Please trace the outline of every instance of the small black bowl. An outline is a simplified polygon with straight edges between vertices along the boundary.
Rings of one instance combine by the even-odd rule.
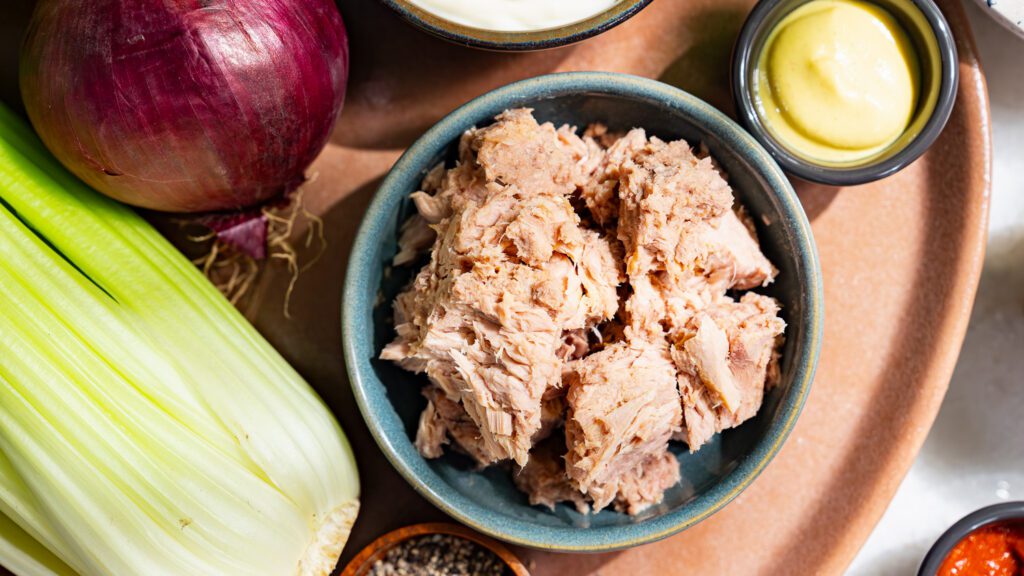
[[[958,82],[958,59],[954,36],[940,10],[932,0],[870,0],[875,4],[887,10],[904,26],[920,57],[922,90],[919,99],[917,114],[904,134],[883,151],[866,159],[848,163],[827,163],[811,159],[793,152],[771,133],[758,112],[754,94],[758,60],[769,34],[782,19],[796,8],[813,0],[760,0],[749,15],[734,46],[732,65],[732,90],[739,120],[787,172],[804,180],[838,186],[862,184],[889,176],[909,165],[932,145],[946,124],[954,105]]]
[[[926,555],[918,572],[918,576],[935,576],[944,560],[956,545],[971,533],[983,527],[1014,522],[1024,522],[1024,501],[1013,501],[989,506],[978,510],[966,516],[954,524],[939,538]]]

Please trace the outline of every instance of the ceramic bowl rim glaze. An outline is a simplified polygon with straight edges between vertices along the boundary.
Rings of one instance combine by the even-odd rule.
[[[770,153],[787,172],[804,180],[835,186],[844,186],[862,184],[885,178],[903,169],[923,154],[936,140],[948,121],[955,103],[959,80],[959,64],[955,38],[947,21],[933,0],[893,0],[911,3],[921,11],[935,36],[940,58],[938,95],[930,117],[917,134],[895,153],[861,164],[845,167],[839,167],[816,163],[789,151],[765,126],[756,108],[749,79],[760,53],[755,53],[754,47],[761,37],[770,32],[766,27],[782,9],[788,12],[812,0],[760,0],[748,15],[734,46],[732,58],[731,81],[733,97],[740,122]]]
[[[972,512],[955,523],[941,535],[925,556],[919,569],[918,576],[935,576],[946,557],[959,542],[973,532],[983,527],[1017,521],[1024,522],[1024,501],[1012,501],[987,506]]]
[[[809,393],[820,351],[824,311],[821,271],[810,226],[792,186],[770,155],[744,130],[718,110],[686,92],[654,80],[629,75],[601,72],[570,72],[542,76],[510,84],[478,97],[454,111],[421,136],[399,159],[383,181],[368,208],[354,242],[345,278],[342,308],[342,341],[346,366],[357,404],[375,441],[398,472],[427,500],[455,519],[487,535],[511,543],[539,549],[576,552],[616,550],[658,540],[695,525],[725,506],[753,481],[777,453],[794,426]],[[687,504],[655,517],[631,524],[586,528],[548,526],[496,513],[452,488],[418,453],[371,362],[378,352],[365,325],[370,322],[378,291],[367,288],[379,285],[380,252],[397,210],[442,151],[448,148],[466,129],[488,121],[503,110],[544,99],[579,93],[612,96],[681,112],[719,140],[719,149],[728,149],[748,163],[764,185],[764,193],[778,199],[782,224],[797,245],[797,253],[789,256],[803,272],[796,280],[800,305],[799,320],[804,327],[792,348],[792,383],[779,402],[778,413],[748,453],[733,470]]]
[[[547,29],[520,31],[504,31],[476,28],[447,20],[406,0],[379,0],[405,20],[421,30],[453,43],[474,48],[496,51],[528,51],[548,49],[572,44],[600,34],[626,21],[650,4],[654,0],[622,0],[616,5],[583,20]]]

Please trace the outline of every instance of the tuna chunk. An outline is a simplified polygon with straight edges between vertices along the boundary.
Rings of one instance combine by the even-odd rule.
[[[699,159],[684,140],[665,143],[653,137],[640,152],[623,162],[619,186],[620,210],[618,237],[626,249],[626,273],[631,278],[652,271],[665,271],[671,274],[681,273],[694,265],[690,259],[680,260],[678,254],[687,255],[686,246],[692,233],[706,221],[722,217],[729,209],[733,200],[729,186],[714,167],[710,158]]]
[[[532,442],[536,444],[550,437],[555,431],[563,426],[564,422],[564,415],[566,410],[565,393],[565,388],[553,387],[547,390],[542,398],[541,409],[541,428],[533,435]]]
[[[682,399],[685,429],[679,437],[687,442],[691,451],[695,451],[712,436],[724,429],[735,427],[755,415],[761,405],[765,389],[775,382],[770,376],[777,373],[776,362],[785,324],[778,316],[778,304],[774,299],[748,292],[737,302],[725,297],[714,306],[696,316],[688,334],[680,335],[672,347],[671,355],[679,373],[679,386]]]
[[[692,260],[696,271],[707,278],[714,292],[723,292],[730,289],[745,290],[768,285],[774,278],[776,271],[770,262],[761,251],[753,234],[752,225],[745,213],[728,210],[719,218],[698,229],[696,237],[690,244],[693,248],[689,249],[690,254],[680,256],[682,261]]]
[[[678,461],[674,454],[666,450],[661,453],[653,455],[643,462],[639,468],[623,476],[619,484],[618,492],[614,504],[615,510],[633,515],[639,514],[646,509],[661,502],[665,491],[680,481],[680,471]]]
[[[447,397],[441,389],[433,385],[424,387],[423,392],[428,401],[427,407],[421,415],[415,443],[418,450],[425,458],[437,458],[441,456],[443,446],[453,441],[456,448],[473,459],[481,468],[504,458],[503,454],[492,450],[491,446],[483,442],[479,427],[468,415],[459,403]]]
[[[620,201],[617,234],[625,249],[626,270],[632,293],[625,306],[628,323],[633,331],[648,339],[656,338],[666,330],[671,332],[691,323],[695,315],[731,289],[744,289],[769,283],[776,272],[760,250],[742,215],[731,210],[733,199],[731,190],[710,156],[698,157],[684,140],[666,143],[654,138],[642,141],[642,132],[633,131],[614,145],[629,146],[630,153],[620,159],[618,191]]]
[[[393,260],[394,266],[400,266],[412,263],[419,255],[433,244],[436,234],[425,219],[419,215],[415,215],[404,223],[401,229],[398,243],[399,249]]]
[[[739,409],[742,399],[741,392],[729,366],[730,345],[726,332],[706,313],[702,312],[695,317],[696,332],[679,347],[674,350],[675,356],[681,364],[694,368],[702,384],[717,396],[725,410],[734,415]]]
[[[558,351],[558,356],[566,363],[582,358],[589,352],[589,338],[586,330],[579,329],[566,331],[563,336],[563,340]]]
[[[421,414],[416,436],[415,444],[420,454],[426,458],[439,458],[443,453],[443,446],[448,443],[447,429],[449,424],[438,412],[432,400],[428,400],[427,406]]]
[[[608,148],[592,173],[588,182],[581,189],[581,196],[589,212],[597,223],[606,226],[612,224],[619,215],[619,184],[623,174],[623,167],[640,151],[646,148],[648,143],[644,130],[634,129],[609,144]],[[595,142],[594,138],[607,141],[607,131],[602,126],[586,137],[587,142]]]
[[[643,142],[641,132],[633,131],[613,146],[628,146],[629,152],[619,162],[618,193],[620,200],[617,234],[625,249],[626,270],[634,295],[626,306],[635,330],[653,335],[679,321],[686,322],[694,314],[730,289],[746,289],[767,284],[774,278],[775,270],[760,251],[746,216],[730,209],[733,203],[732,191],[710,156],[698,157],[684,140],[666,143],[654,138]]]
[[[586,297],[585,308],[590,311],[587,317],[587,328],[592,327],[601,321],[609,319],[615,315],[619,308],[618,287],[625,279],[622,268],[622,253],[621,244],[613,242],[593,231],[583,230],[583,244],[581,252],[574,262]]]
[[[691,227],[687,240],[677,245],[676,261],[679,265],[669,270],[655,269],[637,273],[629,279],[634,292],[626,306],[634,330],[655,334],[665,330],[671,333],[686,328],[698,313],[721,299],[728,290],[743,289],[766,285],[774,279],[776,271],[759,249],[755,240],[739,215],[728,209],[721,217],[708,222],[701,222]]]
[[[674,368],[665,345],[638,340],[630,343],[622,342],[614,344],[577,362],[569,380],[567,398],[569,408],[566,420],[567,472],[575,487],[592,499],[595,510],[603,509],[615,499],[627,476],[640,474],[645,461],[665,453],[670,438],[681,427],[681,412]]]
[[[530,504],[543,506],[553,509],[558,502],[571,502],[580,513],[588,513],[590,509],[587,499],[571,483],[565,469],[564,456],[564,440],[558,436],[540,444],[532,450],[528,464],[515,473],[513,479],[517,488],[528,495]]]
[[[539,126],[525,110],[503,114],[494,125],[464,135],[460,165],[441,176],[431,172],[423,188],[435,190],[434,196],[417,195],[414,199],[424,222],[442,218],[432,225],[437,234],[428,264],[395,303],[396,338],[380,355],[413,371],[422,372],[452,401],[459,403],[479,429],[482,454],[499,459],[511,458],[525,465],[534,436],[542,429],[542,397],[547,389],[560,385],[564,359],[558,355],[566,331],[587,330],[614,315],[618,307],[616,291],[623,275],[610,241],[583,228],[566,195],[576,188],[574,182],[581,179],[578,153],[586,154],[584,142],[567,143],[568,136],[547,125]],[[525,173],[524,153],[544,155],[546,168],[535,166]]]
[[[530,504],[543,506],[553,509],[558,502],[571,502],[580,513],[587,513],[591,510],[590,502],[573,484],[566,472],[564,439],[557,435],[535,447],[526,466],[514,474],[515,485],[529,497]],[[622,475],[612,504],[617,511],[635,515],[661,502],[665,491],[680,480],[679,462],[672,453],[666,450],[649,457],[634,469]]]
[[[517,109],[504,112],[496,117],[496,122],[490,126],[471,132],[468,142],[470,149],[476,152],[477,160],[489,182],[497,182],[505,185],[514,184],[522,189],[555,194],[568,195],[589,178],[589,172],[595,163],[587,156],[594,151],[569,126],[558,130],[550,123],[538,124],[530,109]]]

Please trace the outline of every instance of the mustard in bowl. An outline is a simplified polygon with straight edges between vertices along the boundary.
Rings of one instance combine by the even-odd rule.
[[[957,75],[955,43],[946,22],[932,0],[763,0],[756,5],[743,28],[734,51],[733,88],[740,119],[789,173],[804,179],[834,185],[860,184],[888,176],[909,164],[933,143],[948,119],[956,93]]]

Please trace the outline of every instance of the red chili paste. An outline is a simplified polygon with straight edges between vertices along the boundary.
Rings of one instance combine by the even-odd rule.
[[[938,571],[936,576],[1024,576],[1024,523],[1016,523],[983,527],[973,532],[959,542],[946,557]]]

